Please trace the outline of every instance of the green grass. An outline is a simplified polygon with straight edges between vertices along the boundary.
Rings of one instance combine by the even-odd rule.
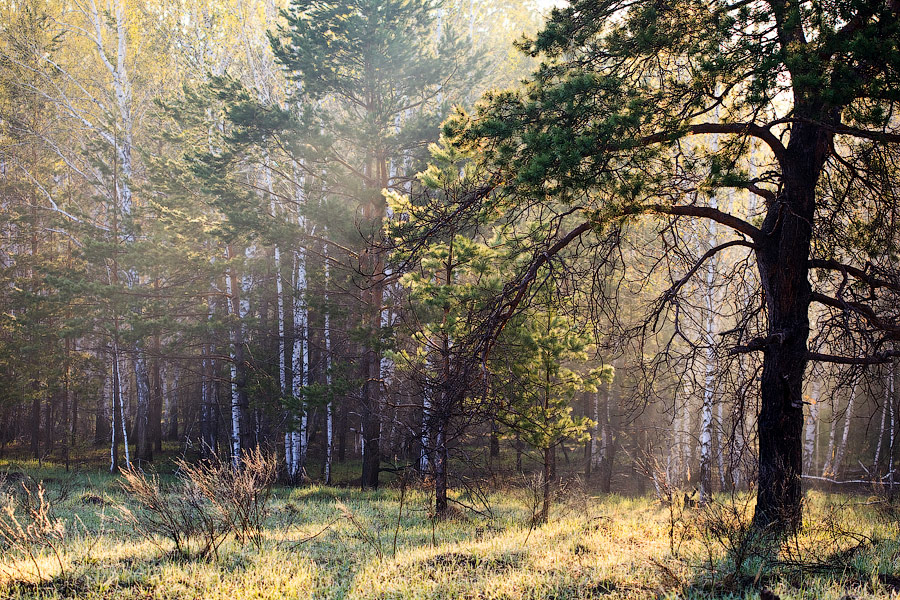
[[[550,523],[532,529],[529,492],[522,489],[496,490],[487,495],[491,511],[478,513],[461,509],[450,519],[435,521],[430,518],[428,489],[414,488],[406,493],[402,516],[396,487],[372,492],[316,486],[275,489],[262,550],[229,539],[214,560],[175,557],[167,540],[147,538],[121,520],[118,506],[130,504],[113,476],[101,471],[68,474],[56,467],[17,464],[37,479],[44,479],[50,499],[67,487],[72,491],[53,508],[67,529],[60,547],[64,570],[46,547],[39,553],[40,577],[31,564],[7,553],[0,554],[0,599],[219,599],[224,600],[302,598],[405,599],[420,598],[757,598],[763,586],[786,598],[888,598],[900,570],[897,524],[865,498],[809,493],[804,530],[769,557],[749,557],[737,570],[724,546],[709,533],[715,525],[728,534],[742,519],[715,518],[698,509],[677,510],[673,537],[669,509],[651,498],[597,497],[572,489],[556,503]],[[745,516],[750,507],[722,496],[718,504]],[[458,496],[464,504],[475,502],[472,497]]]

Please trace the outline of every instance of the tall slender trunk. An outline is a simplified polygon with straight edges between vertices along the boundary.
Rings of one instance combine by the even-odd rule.
[[[283,403],[289,392],[288,381],[289,376],[286,337],[285,339],[287,329],[286,318],[284,288],[280,249],[277,244],[274,249],[274,261],[276,288],[276,317],[278,333],[279,387],[279,398]],[[291,455],[290,432],[286,427],[284,436],[285,448],[285,468],[289,475],[292,465]],[[286,424],[291,422],[290,414],[285,411],[284,417]],[[273,200],[273,214],[275,208]]]
[[[152,442],[150,434],[150,391],[149,372],[142,352],[136,350],[132,357],[132,365],[135,377],[137,398],[134,424],[135,446],[135,458],[139,461],[152,461]]]
[[[118,340],[114,338],[113,353],[113,376],[114,412],[112,442],[112,451],[111,471],[115,472],[119,467],[118,452],[119,436],[121,432],[121,442],[124,446],[125,458],[125,467],[130,469],[131,463],[126,418],[124,385],[122,379],[120,364],[120,356]]]
[[[303,477],[307,447],[308,433],[308,408],[304,400],[305,390],[309,383],[309,332],[307,298],[307,270],[305,253],[297,252],[294,257],[294,274],[295,278],[293,308],[293,367],[292,371],[293,395],[298,404],[298,421],[291,433],[291,461],[290,474],[292,479]],[[302,218],[299,225],[303,226]]]
[[[699,470],[699,500],[702,505],[708,503],[712,494],[712,464],[713,412],[716,390],[716,343],[714,337],[715,315],[715,273],[717,261],[715,254],[706,262],[706,278],[704,292],[704,322],[703,341],[705,348],[705,366],[703,398],[701,409],[699,444],[700,461]],[[716,247],[717,229],[713,220],[709,226],[708,248]],[[716,202],[714,198],[710,205],[716,209]]]
[[[428,473],[431,467],[432,460],[431,455],[433,444],[431,432],[432,424],[432,393],[428,384],[425,384],[422,390],[422,412],[420,438],[420,447],[419,468],[422,474]]]
[[[449,456],[446,435],[447,424],[442,414],[437,420],[435,434],[434,470],[435,490],[436,494],[435,509],[436,514],[440,515],[445,514],[449,507],[448,502],[448,462]]]
[[[371,246],[360,261],[360,268],[367,278],[366,288],[361,295],[363,307],[363,323],[373,337],[363,348],[363,384],[362,419],[363,448],[361,488],[378,488],[381,456],[381,412],[382,366],[381,336],[385,287],[382,278],[384,267],[383,250]],[[374,235],[378,237],[386,212],[386,205],[381,191],[389,187],[389,168],[385,157],[373,155],[368,158],[365,170],[370,179],[378,183],[367,191],[370,195],[363,209],[364,217],[371,226]]]
[[[894,358],[891,367],[892,376],[890,382],[890,399],[888,404],[889,414],[889,434],[888,479],[891,498],[893,498],[895,478],[894,471],[894,467],[896,432],[898,399],[900,401],[900,359]]]
[[[330,283],[327,244],[323,247],[324,265],[324,286],[325,290],[324,297],[325,301],[324,312],[324,327],[325,363],[325,377],[327,398],[325,418],[326,422],[326,440],[324,472],[325,483],[330,485],[331,479],[334,438],[333,434],[334,426],[332,381],[331,326],[330,314],[331,309],[328,303],[329,298],[328,293]]]
[[[844,426],[840,444],[838,445],[832,470],[835,477],[840,475],[843,462],[846,453],[849,436],[857,392],[857,384],[854,382],[851,389],[845,416]]]
[[[150,423],[149,432],[152,444],[152,449],[157,452],[162,452],[162,446],[163,386],[163,377],[161,363],[161,347],[159,335],[155,335],[153,342],[155,356],[151,362],[151,376]]]
[[[103,384],[100,388],[96,406],[94,430],[94,445],[98,447],[105,445],[110,436],[111,412],[112,404],[107,404],[107,402],[112,402],[113,395],[110,385],[110,374],[104,374]]]
[[[36,378],[32,382],[32,392],[33,396],[32,401],[30,424],[31,434],[31,451],[33,456],[36,460],[40,460],[41,456],[41,414],[40,383]]]
[[[121,442],[117,433],[117,429],[120,418],[119,397],[117,367],[114,362],[110,375],[111,379],[110,388],[111,394],[108,396],[111,402],[110,452],[110,470],[113,474],[119,470],[119,446]]]
[[[179,434],[179,404],[178,397],[181,382],[178,369],[173,367],[171,376],[167,370],[164,374],[162,380],[162,391],[164,403],[164,409],[166,416],[166,430],[164,436],[167,441],[173,442],[178,440]]]
[[[229,363],[231,395],[231,455],[232,463],[235,468],[240,466],[244,448],[244,438],[247,432],[244,431],[244,408],[242,399],[244,350],[242,320],[242,302],[239,291],[240,287],[234,264],[228,267],[225,279],[227,300],[226,305],[233,324],[230,329],[230,359]],[[230,245],[226,247],[227,258],[231,261],[235,256],[233,249]]]
[[[822,477],[829,477],[833,476],[833,466],[835,454],[837,430],[838,428],[838,417],[837,412],[834,406],[834,400],[832,400],[832,415],[830,423],[828,441],[825,459],[822,472]]]
[[[808,419],[806,420],[805,431],[804,456],[805,456],[805,472],[811,474],[815,472],[816,465],[815,464],[817,440],[816,436],[818,421],[820,390],[820,385],[817,380],[812,383],[812,397],[809,406]]]
[[[71,389],[70,372],[70,350],[71,340],[67,336],[65,339],[65,354],[61,412],[62,420],[62,432],[61,439],[63,446],[63,455],[66,471],[68,472],[70,467],[69,463],[68,422],[69,409]]]
[[[603,405],[601,411],[600,450],[600,459],[598,466],[601,493],[611,493],[611,480],[613,475],[617,440],[615,429],[612,396],[612,382],[605,384],[603,388]]]
[[[553,463],[555,459],[555,446],[543,449],[543,459],[541,485],[542,490],[542,501],[541,510],[537,518],[537,523],[546,523],[549,518],[552,495],[552,487],[554,475]]]
[[[593,424],[589,431],[590,435],[588,442],[589,446],[589,451],[586,468],[586,477],[590,476],[594,467],[598,466],[602,453],[601,443],[599,437],[601,429],[600,400],[600,392],[599,390],[590,395],[591,411],[591,416]]]
[[[500,435],[499,428],[495,420],[492,419],[490,423],[489,455],[492,460],[499,457],[500,453]]]

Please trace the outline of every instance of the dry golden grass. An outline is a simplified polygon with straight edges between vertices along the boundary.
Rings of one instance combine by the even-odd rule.
[[[767,554],[749,554],[737,569],[721,533],[737,531],[748,506],[742,499],[719,498],[719,511],[678,510],[674,539],[670,537],[672,512],[652,498],[595,497],[575,491],[557,504],[549,523],[532,530],[526,492],[512,489],[489,494],[491,515],[461,511],[455,519],[431,520],[426,490],[408,490],[402,515],[398,515],[400,491],[389,489],[373,492],[321,487],[276,488],[260,548],[230,537],[215,558],[176,556],[166,540],[142,535],[119,517],[119,506],[129,502],[109,475],[81,473],[74,479],[74,492],[53,506],[54,514],[64,522],[66,534],[60,546],[62,566],[48,548],[38,549],[39,574],[21,553],[4,553],[0,559],[0,599],[219,599],[224,600],[306,598],[392,599],[459,598],[509,599],[616,598],[758,598],[763,586],[784,598],[883,598],[891,596],[900,570],[897,522],[865,499],[809,493],[804,531]],[[45,470],[39,474],[60,483],[65,475]],[[58,483],[47,483],[49,497]]]

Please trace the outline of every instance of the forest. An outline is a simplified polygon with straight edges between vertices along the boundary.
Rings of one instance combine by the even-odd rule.
[[[0,599],[527,598],[887,598],[900,594],[900,4],[887,0],[0,0]]]

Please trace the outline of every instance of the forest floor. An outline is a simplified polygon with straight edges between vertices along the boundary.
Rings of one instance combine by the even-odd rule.
[[[435,520],[430,513],[431,499],[426,488],[392,486],[377,491],[315,486],[273,488],[259,545],[228,537],[213,557],[175,555],[171,540],[148,534],[126,518],[134,503],[122,490],[119,479],[101,471],[71,473],[44,465],[0,463],[0,472],[9,473],[5,485],[10,507],[0,518],[18,517],[27,536],[27,508],[39,501],[18,490],[23,482],[43,480],[49,522],[59,520],[64,529],[31,545],[0,545],[0,599],[195,599],[212,600],[336,598],[507,598],[511,599],[614,598],[759,598],[767,588],[782,598],[834,599],[896,597],[900,588],[900,517],[881,498],[807,493],[803,531],[760,552],[748,550],[762,544],[745,544],[752,503],[744,496],[722,496],[706,509],[684,506],[682,497],[669,505],[651,497],[598,496],[570,484],[557,500],[548,523],[532,526],[536,496],[528,486],[457,495],[452,518]]]

